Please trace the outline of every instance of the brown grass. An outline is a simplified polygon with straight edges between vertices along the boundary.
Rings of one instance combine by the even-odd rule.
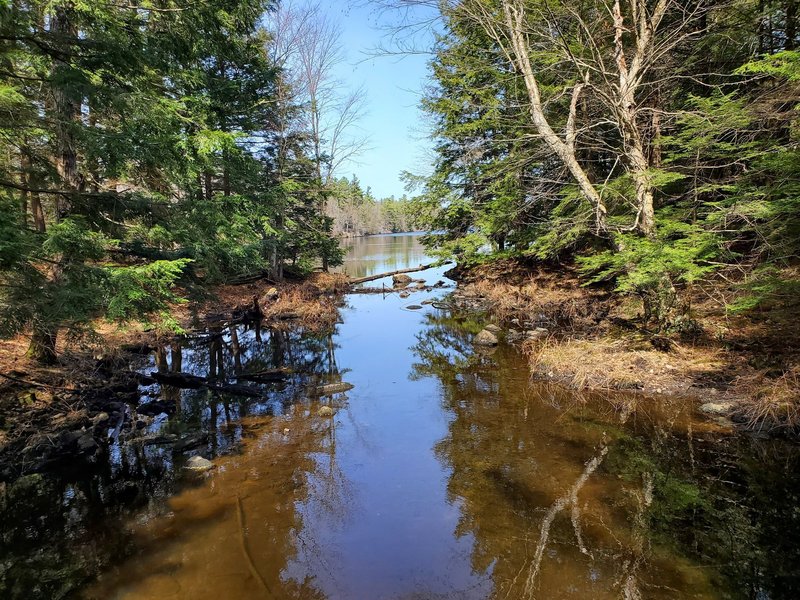
[[[784,430],[795,431],[800,430],[800,366],[795,366],[777,378],[771,378],[762,372],[752,375],[740,377],[739,385],[749,390],[748,399],[739,406],[737,412],[746,422],[750,428],[761,430]]]
[[[317,273],[308,281],[301,284],[287,284],[275,289],[279,292],[277,299],[272,301],[262,301],[261,306],[265,318],[270,325],[287,326],[298,323],[309,329],[318,330],[333,326],[339,318],[340,293],[347,288],[347,277],[341,274]],[[286,319],[290,315],[293,319]]]
[[[298,325],[315,330],[332,326],[338,318],[338,296],[346,287],[347,278],[340,274],[316,273],[304,282],[288,282],[277,285],[266,282],[258,282],[245,285],[224,285],[208,289],[205,300],[173,305],[173,315],[184,330],[189,331],[203,326],[204,317],[213,314],[229,315],[236,307],[251,306],[254,297],[259,300],[268,325],[286,328]],[[91,334],[70,338],[61,334],[58,341],[59,364],[52,367],[44,367],[28,360],[25,355],[28,344],[27,336],[23,334],[8,340],[0,340],[0,373],[18,373],[22,379],[54,386],[72,387],[76,382],[92,379],[97,357],[102,356],[106,359],[122,358],[124,346],[151,346],[174,334],[145,328],[141,323],[118,324],[99,319],[93,323]],[[0,390],[20,387],[20,383],[0,378]],[[278,293],[277,300],[267,302],[263,300],[267,291],[274,287]],[[283,318],[291,314],[295,318],[289,319]]]
[[[645,341],[626,336],[617,338],[603,337],[587,339],[558,339],[552,337],[542,342],[527,341],[523,348],[528,356],[533,371],[546,377],[558,379],[578,389],[636,389],[651,393],[688,393],[697,382],[706,379],[725,367],[729,358],[720,350],[679,345],[675,344],[669,354],[650,347]]]

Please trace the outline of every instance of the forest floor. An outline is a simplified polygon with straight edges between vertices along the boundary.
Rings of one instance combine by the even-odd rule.
[[[748,315],[731,315],[726,309],[737,290],[725,280],[691,290],[690,309],[681,332],[652,332],[641,326],[641,302],[597,287],[584,287],[574,271],[561,265],[556,271],[510,259],[455,272],[460,284],[456,299],[473,307],[487,310],[509,339],[521,343],[534,376],[586,390],[638,390],[649,395],[687,395],[702,401],[701,409],[713,417],[729,418],[747,427],[776,432],[800,429],[800,322],[796,318],[798,306],[772,306]]]
[[[58,345],[59,364],[45,366],[34,363],[26,357],[27,341],[23,336],[8,340],[0,340],[0,482],[29,471],[36,471],[71,459],[78,455],[91,456],[98,448],[98,440],[107,436],[109,424],[115,421],[131,426],[125,415],[125,401],[138,400],[137,391],[140,382],[136,370],[143,362],[143,358],[159,345],[167,343],[176,334],[146,328],[140,324],[121,326],[102,321],[93,324],[91,334],[70,338],[63,336]],[[184,290],[188,302],[174,306],[172,316],[186,334],[205,327],[210,323],[226,324],[254,318],[254,302],[258,305],[264,326],[275,328],[302,327],[309,330],[318,330],[330,327],[338,320],[342,294],[348,288],[345,275],[318,273],[306,280],[274,284],[263,280],[241,285],[224,285],[202,290]]]

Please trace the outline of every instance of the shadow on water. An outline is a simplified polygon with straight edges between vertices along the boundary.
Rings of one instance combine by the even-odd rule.
[[[204,379],[191,390],[155,384],[141,387],[141,397],[108,453],[91,471],[27,476],[1,492],[0,596],[7,598],[163,599],[278,598],[316,599],[651,598],[797,598],[800,560],[800,448],[788,442],[737,435],[695,415],[693,403],[677,398],[656,400],[621,394],[582,394],[530,381],[524,357],[509,345],[479,352],[471,339],[485,324],[481,315],[459,315],[433,309],[436,291],[417,291],[415,311],[396,295],[353,295],[337,330],[326,334],[262,330],[256,327],[214,328],[155,352],[141,372]],[[390,240],[365,239],[353,259],[365,258],[367,274],[425,261],[415,237],[387,236]],[[193,453],[214,459],[214,470],[197,474],[182,468]],[[320,396],[319,386],[344,379],[356,388]]]

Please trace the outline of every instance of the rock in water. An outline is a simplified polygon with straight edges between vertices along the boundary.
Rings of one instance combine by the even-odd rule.
[[[724,402],[710,402],[701,404],[700,409],[703,413],[714,415],[727,415],[733,410],[734,406],[733,402]]]
[[[404,299],[409,297],[410,295],[409,293],[404,291],[399,294],[400,298],[402,298]]]
[[[204,472],[212,469],[215,466],[210,461],[202,457],[198,456],[193,456],[188,460],[185,468],[192,471],[199,472]]]
[[[418,310],[422,309],[422,306],[420,305],[413,305],[413,304],[406,307],[409,310]]]
[[[408,285],[412,282],[412,278],[405,274],[400,274],[392,276],[393,287],[404,287]]]
[[[499,341],[496,335],[490,331],[486,329],[484,329],[476,335],[473,341],[474,344],[484,346],[493,346],[498,345]]]
[[[323,417],[332,417],[334,413],[332,408],[328,406],[322,406],[318,411],[318,416]]]

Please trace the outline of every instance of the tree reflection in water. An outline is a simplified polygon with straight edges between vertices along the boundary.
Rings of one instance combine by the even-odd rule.
[[[798,598],[800,519],[796,506],[800,493],[796,475],[800,462],[798,447],[783,442],[730,434],[711,422],[694,420],[691,402],[678,399],[650,399],[621,394],[583,395],[554,386],[530,381],[524,359],[513,349],[501,346],[494,353],[476,352],[470,341],[483,324],[475,317],[440,312],[431,314],[414,350],[418,358],[414,377],[435,376],[441,383],[443,408],[451,415],[447,436],[436,445],[436,454],[449,471],[448,496],[462,510],[455,536],[473,536],[472,566],[477,573],[491,573],[495,598],[732,598]]]
[[[62,597],[99,572],[103,577],[81,597],[91,598],[213,598],[262,596],[266,586],[276,598],[323,598],[312,578],[286,576],[287,564],[313,560],[313,540],[303,534],[302,507],[310,502],[310,492],[332,515],[339,509],[348,485],[335,460],[336,438],[333,420],[316,416],[321,401],[339,406],[346,402],[346,395],[309,400],[308,388],[342,380],[335,359],[334,331],[318,334],[297,329],[290,332],[243,327],[211,330],[199,337],[157,349],[145,371],[182,372],[234,383],[239,373],[286,367],[291,373],[286,381],[255,386],[261,397],[244,397],[208,390],[181,390],[167,386],[145,388],[137,410],[155,401],[167,411],[139,435],[144,438],[172,434],[200,441],[184,451],[167,444],[144,443],[128,430],[93,471],[26,478],[10,488],[2,498],[3,564],[9,566],[0,573],[0,596],[31,599]],[[208,479],[191,475],[181,468],[192,453],[216,458],[217,468]]]

